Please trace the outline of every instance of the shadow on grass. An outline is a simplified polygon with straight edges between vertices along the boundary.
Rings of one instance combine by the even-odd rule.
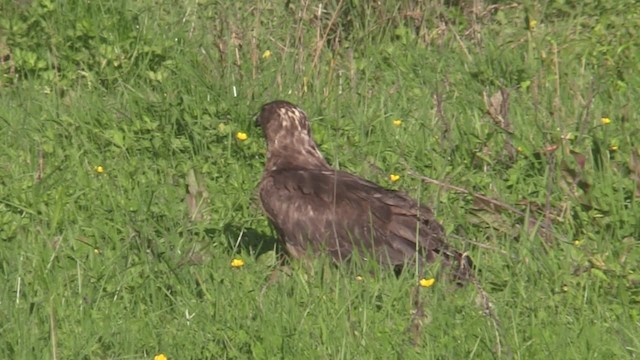
[[[243,227],[232,224],[228,224],[224,226],[223,231],[229,247],[233,252],[241,251],[250,253],[257,258],[266,253],[275,249],[279,254],[282,250],[273,233],[264,232],[248,227]]]

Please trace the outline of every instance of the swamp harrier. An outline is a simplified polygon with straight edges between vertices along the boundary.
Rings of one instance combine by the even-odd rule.
[[[446,244],[443,226],[435,220],[432,210],[421,205],[404,193],[387,189],[350,173],[334,170],[324,159],[312,137],[308,118],[300,108],[286,101],[275,101],[263,105],[256,120],[265,135],[267,146],[266,167],[259,186],[259,194],[262,207],[276,231],[289,256],[300,258],[310,253],[327,252],[337,262],[346,260],[356,253],[364,260],[372,259],[383,265],[390,265],[397,269],[416,260],[422,265],[441,259],[443,263],[452,267],[456,280],[464,280],[471,276],[471,261],[466,255],[452,249]]]

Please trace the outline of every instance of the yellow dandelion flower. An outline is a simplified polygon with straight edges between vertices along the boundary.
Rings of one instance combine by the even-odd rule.
[[[101,174],[104,173],[105,170],[104,170],[103,166],[99,165],[94,168],[94,169],[97,173]]]
[[[518,146],[516,150],[517,150],[518,153],[522,153],[524,150],[522,147]]]
[[[389,178],[391,182],[395,182],[399,180],[400,178],[400,176],[396,174],[391,174],[390,173]]]
[[[236,258],[231,261],[230,265],[235,268],[240,268],[244,266],[245,264],[245,263],[242,259]]]
[[[606,117],[602,117],[600,120],[601,124],[603,125],[607,125],[611,123],[613,121],[610,118]]]
[[[264,59],[267,59],[271,57],[272,56],[272,52],[269,50],[265,50],[262,55],[263,60]]]
[[[153,359],[156,360],[168,360],[167,356],[165,354],[161,353],[156,355],[155,355]]]
[[[402,120],[400,119],[394,119],[392,123],[393,123],[394,126],[398,127],[402,125]]]
[[[577,239],[573,241],[574,246],[579,247],[581,245],[581,241]]]
[[[609,150],[613,152],[617,151],[619,148],[620,147],[616,144],[611,145],[609,146]]]
[[[530,30],[534,30],[536,27],[538,23],[536,20],[532,19],[530,19],[529,22],[529,28]]]
[[[236,135],[236,139],[240,141],[244,141],[248,139],[248,135],[246,133],[242,132],[237,132]]]
[[[101,254],[101,250],[98,248],[94,248],[94,253],[97,254]]]
[[[363,281],[364,279],[362,276],[358,275],[354,278],[358,281]]]
[[[433,286],[435,282],[435,280],[434,278],[430,278],[428,279],[424,278],[419,281],[420,286],[426,288]]]

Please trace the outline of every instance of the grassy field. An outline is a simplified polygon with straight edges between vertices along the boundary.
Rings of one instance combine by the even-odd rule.
[[[523,3],[468,1],[287,1],[228,2],[212,0],[156,1],[5,0],[0,5],[0,359],[396,359],[640,359],[640,10],[635,1],[528,1]],[[253,121],[261,103],[282,98],[299,104],[310,116],[315,135],[329,163],[390,187],[401,189],[433,207],[457,248],[469,252],[478,268],[478,280],[492,304],[491,315],[482,310],[475,285],[459,289],[442,278],[419,292],[426,308],[419,331],[408,331],[414,310],[410,294],[418,280],[410,271],[397,277],[385,270],[372,273],[331,266],[321,258],[309,268],[293,261],[271,286],[264,287],[278,265],[273,233],[258,206],[255,190],[262,171],[266,147]],[[230,266],[235,258],[245,265]]]

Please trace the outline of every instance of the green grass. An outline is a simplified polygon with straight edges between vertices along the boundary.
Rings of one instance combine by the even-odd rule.
[[[151,359],[160,352],[172,359],[266,358],[317,359],[458,359],[473,358],[634,359],[640,357],[640,149],[640,107],[640,11],[634,2],[563,1],[485,4],[475,12],[469,4],[401,1],[378,6],[365,1],[334,1],[310,3],[291,1],[287,9],[281,2],[163,1],[35,1],[0,2],[0,290],[0,359]],[[408,331],[413,309],[410,293],[417,281],[410,272],[397,277],[383,270],[356,281],[353,270],[329,266],[321,258],[309,268],[296,263],[263,291],[275,266],[274,236],[258,206],[255,190],[262,171],[265,147],[253,118],[261,104],[280,97],[297,103],[311,116],[316,139],[331,163],[389,187],[402,189],[432,206],[458,248],[469,252],[477,265],[479,282],[490,297],[497,322],[482,313],[474,286],[458,289],[442,280],[420,292],[427,309],[416,347]],[[417,173],[509,204],[525,215],[484,206],[470,195],[422,182]],[[505,131],[490,117],[485,100],[503,88],[508,93]],[[191,214],[185,201],[190,183],[199,209]],[[246,261],[240,270],[229,266],[234,257]],[[235,140],[237,131],[248,133],[247,141]],[[402,176],[393,184],[388,177],[391,173]],[[546,222],[553,232],[540,230]]]

